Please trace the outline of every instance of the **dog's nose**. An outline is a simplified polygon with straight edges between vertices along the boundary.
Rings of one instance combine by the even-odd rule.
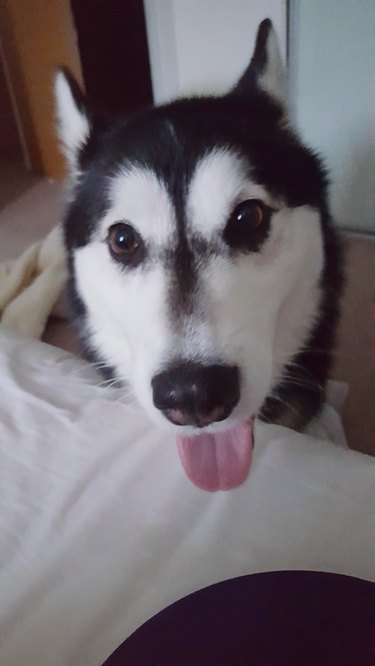
[[[154,405],[161,411],[168,420],[177,425],[194,425],[200,427],[206,426],[213,422],[223,420],[228,417],[239,400],[240,392],[239,370],[237,366],[217,365],[204,366],[200,364],[189,362],[176,365],[158,374],[152,379],[153,399]]]

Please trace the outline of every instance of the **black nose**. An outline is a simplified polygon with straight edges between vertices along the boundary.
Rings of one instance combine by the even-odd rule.
[[[206,366],[191,362],[176,365],[156,375],[152,380],[153,397],[154,405],[161,410],[168,420],[177,425],[192,425],[203,427],[215,421],[221,421],[228,417],[238,402],[240,394],[239,371],[236,366],[213,365]]]

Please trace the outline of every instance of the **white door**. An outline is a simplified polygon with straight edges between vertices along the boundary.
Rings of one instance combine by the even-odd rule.
[[[304,139],[321,152],[328,164],[331,183],[331,202],[336,223],[345,228],[360,231],[375,231],[375,0],[290,0],[290,74],[291,92],[297,124]]]

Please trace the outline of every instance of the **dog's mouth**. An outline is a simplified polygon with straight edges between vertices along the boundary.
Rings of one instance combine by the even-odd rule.
[[[212,433],[204,432],[190,437],[182,436],[177,436],[178,451],[185,471],[189,479],[198,487],[207,491],[228,490],[239,486],[246,480],[251,466],[253,443],[253,422],[246,421],[224,432]]]

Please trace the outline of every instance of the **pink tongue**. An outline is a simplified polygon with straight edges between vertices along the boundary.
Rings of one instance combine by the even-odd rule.
[[[248,475],[251,462],[253,441],[252,436],[252,426],[248,423],[244,423],[223,433],[212,434],[206,433],[191,437],[178,437],[177,441],[179,453],[186,474],[193,483],[200,488],[208,491],[227,490],[235,487],[244,482]]]

